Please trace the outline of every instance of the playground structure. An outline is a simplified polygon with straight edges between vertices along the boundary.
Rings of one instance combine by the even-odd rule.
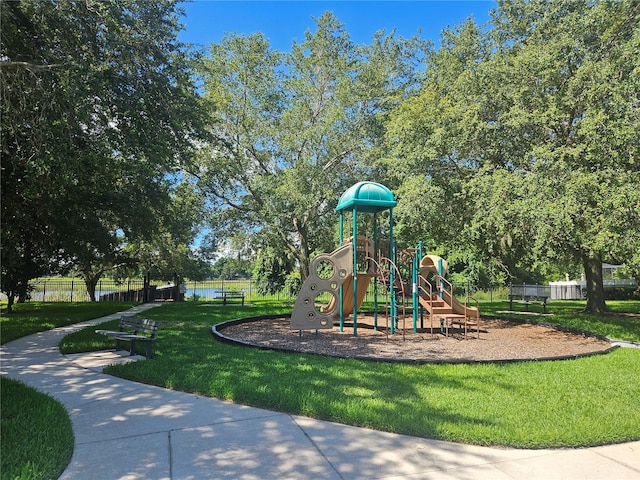
[[[454,296],[452,284],[446,280],[447,262],[440,257],[433,255],[423,255],[421,242],[415,249],[397,249],[393,237],[393,208],[397,203],[392,193],[383,185],[372,182],[358,182],[343,193],[336,208],[340,215],[340,246],[330,253],[318,255],[310,263],[310,274],[303,284],[296,300],[291,318],[290,328],[296,330],[316,330],[333,328],[335,321],[339,322],[339,330],[343,331],[346,317],[352,316],[353,336],[357,335],[358,321],[358,312],[372,281],[374,286],[373,329],[378,330],[379,296],[381,289],[385,299],[384,306],[389,333],[393,335],[398,325],[399,313],[402,308],[403,318],[407,317],[407,310],[411,310],[413,329],[414,334],[418,331],[418,319],[420,319],[420,328],[424,329],[424,318],[427,314],[432,335],[435,322],[440,331],[448,336],[451,328],[458,326],[463,328],[465,339],[469,328],[474,328],[479,337],[480,314],[477,306],[468,306],[468,299],[463,303]],[[358,212],[373,214],[373,238],[357,235]],[[382,240],[378,215],[389,209],[389,225],[386,233],[388,237]],[[352,214],[352,229],[350,237],[344,238],[344,216],[350,210]]]

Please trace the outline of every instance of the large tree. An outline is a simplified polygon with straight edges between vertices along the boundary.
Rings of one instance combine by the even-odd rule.
[[[588,312],[606,311],[602,278],[602,261],[631,262],[640,245],[640,142],[637,135],[640,129],[640,59],[637,54],[640,43],[640,3],[633,1],[612,2],[556,1],[501,3],[494,16],[495,32],[500,48],[505,52],[486,65],[501,85],[499,93],[511,96],[496,118],[497,123],[519,132],[519,143],[526,147],[514,158],[521,164],[519,181],[527,184],[528,194],[517,205],[528,213],[525,218],[533,218],[535,251],[539,256],[555,259],[569,256],[582,263],[586,277]],[[485,184],[500,172],[496,170],[485,177]]]
[[[491,51],[480,27],[469,20],[458,26],[444,31],[441,40],[441,47],[428,56],[426,73],[418,95],[404,102],[395,109],[387,125],[386,140],[389,148],[380,160],[388,168],[389,184],[397,184],[398,206],[395,210],[397,225],[397,238],[404,243],[413,244],[422,239],[425,249],[447,255],[454,270],[466,270],[468,280],[478,281],[482,263],[499,265],[513,271],[513,263],[498,258],[481,245],[466,238],[475,212],[475,202],[467,188],[488,152],[476,130],[476,119],[483,107],[485,92],[477,84],[478,70]]]
[[[391,35],[377,34],[370,46],[355,46],[334,14],[326,13],[316,20],[317,30],[307,31],[302,42],[293,44],[288,54],[272,51],[267,40],[260,33],[249,36],[228,35],[218,44],[213,44],[203,72],[205,96],[212,105],[212,130],[224,141],[203,150],[200,179],[211,200],[213,217],[220,236],[230,236],[242,231],[252,235],[260,244],[280,247],[283,256],[292,255],[298,263],[303,280],[308,274],[310,255],[317,250],[331,250],[334,242],[336,222],[334,208],[341,193],[354,181],[372,177],[373,173],[367,162],[369,151],[379,143],[385,114],[410,91],[415,82],[415,63],[425,47],[418,39],[404,40]]]
[[[177,41],[179,13],[174,0],[81,2],[33,1],[2,2],[2,40],[0,62],[0,82],[2,89],[2,288],[12,300],[15,293],[22,297],[31,278],[69,268],[76,260],[84,264],[93,257],[99,262],[119,248],[122,238],[150,237],[156,228],[155,219],[162,215],[169,199],[170,183],[168,174],[187,162],[193,142],[200,130],[198,121],[199,103],[190,68],[192,61],[187,49]]]
[[[594,312],[606,310],[601,273],[603,261],[635,263],[640,245],[640,144],[637,133],[640,129],[640,61],[637,54],[640,43],[640,3],[632,1],[600,2],[552,0],[526,1],[501,1],[493,14],[493,27],[481,34],[471,21],[456,31],[447,31],[442,50],[432,58],[430,75],[419,98],[408,103],[399,110],[390,133],[401,142],[398,152],[406,153],[416,146],[427,154],[412,165],[442,189],[457,185],[455,191],[462,223],[459,236],[503,264],[522,262],[533,268],[543,262],[572,260],[583,265],[587,281],[587,310]],[[403,124],[410,126],[406,138],[399,135]],[[451,66],[457,64],[465,64],[457,73]]]

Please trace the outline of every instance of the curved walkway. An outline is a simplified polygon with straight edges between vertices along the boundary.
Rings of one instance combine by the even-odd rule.
[[[594,479],[613,478],[620,480],[640,478],[640,442],[583,449],[524,450],[478,447],[380,432],[243,406],[208,398],[136,383],[103,374],[91,359],[100,363],[100,354],[84,356],[86,362],[59,354],[58,343],[69,332],[120,316],[117,314],[28,336],[2,346],[0,373],[19,380],[58,399],[69,411],[75,435],[75,449],[70,463],[60,478],[64,480],[105,479],[187,480],[192,479],[459,479],[490,480],[523,479]],[[154,305],[137,306],[127,313],[138,313]]]

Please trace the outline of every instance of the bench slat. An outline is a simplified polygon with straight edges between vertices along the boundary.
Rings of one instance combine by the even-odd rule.
[[[103,335],[112,337],[116,337],[123,334],[123,332],[121,331],[98,330],[95,330],[95,334],[96,333]]]
[[[116,350],[120,350],[120,340],[130,341],[130,355],[135,355],[135,343],[139,341],[147,344],[146,353],[146,358],[152,358],[152,345],[161,323],[157,321],[129,316],[121,316],[119,323],[119,331],[105,330],[95,330],[96,333],[104,335],[116,339]]]

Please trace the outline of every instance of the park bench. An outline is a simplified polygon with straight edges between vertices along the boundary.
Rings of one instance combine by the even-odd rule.
[[[107,330],[96,330],[95,332],[99,334],[114,338],[116,339],[116,351],[120,349],[121,341],[130,341],[130,355],[136,355],[136,343],[141,342],[146,343],[146,359],[152,358],[152,345],[161,324],[157,321],[129,316],[121,316],[119,323],[119,328],[117,331]]]
[[[244,304],[245,295],[243,291],[222,291],[218,292],[214,298],[216,300],[222,300],[224,306],[230,300],[237,299],[241,300],[242,307]]]
[[[547,303],[551,295],[549,286],[537,285],[511,285],[509,293],[510,310],[513,310],[513,301],[524,303],[526,307],[526,311],[529,311],[529,305],[533,302],[541,303],[543,308],[543,313],[546,313],[546,309]]]

